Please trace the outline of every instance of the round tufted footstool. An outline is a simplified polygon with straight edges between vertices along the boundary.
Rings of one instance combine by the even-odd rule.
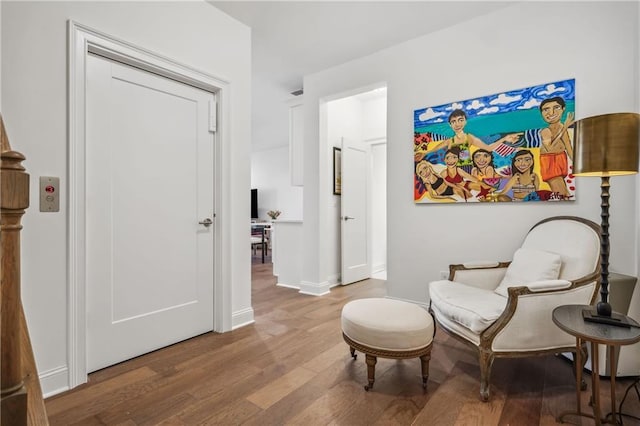
[[[421,362],[423,387],[426,388],[428,376],[430,355],[434,333],[434,323],[432,317],[426,310],[415,304],[391,299],[379,298],[369,298],[349,302],[342,309],[341,319],[343,338],[350,347],[351,356],[356,359],[355,350],[365,353],[368,373],[368,384],[364,387],[367,391],[372,388],[375,380],[375,365],[378,357],[397,359],[412,358],[420,357]]]

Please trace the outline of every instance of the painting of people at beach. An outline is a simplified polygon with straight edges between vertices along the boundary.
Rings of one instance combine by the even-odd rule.
[[[575,200],[575,180],[572,173],[573,157],[573,128],[575,112],[575,79],[570,79],[415,110],[414,115],[414,202],[421,203],[567,201]]]

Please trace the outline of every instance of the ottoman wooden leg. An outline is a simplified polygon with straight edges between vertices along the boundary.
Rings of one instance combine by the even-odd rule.
[[[377,362],[377,357],[376,357],[372,355],[366,354],[366,360],[368,376],[368,385],[365,385],[364,388],[366,391],[370,390],[373,386],[375,379],[375,366]]]
[[[423,388],[426,389],[429,373],[430,354],[433,340],[434,326],[433,318],[423,308],[412,303],[382,298],[367,298],[348,302],[343,308],[341,315],[342,335],[350,350],[352,358],[356,358],[355,350],[364,354],[367,367],[368,382],[364,387],[366,392],[373,388],[375,380],[375,368],[378,357],[394,359],[413,359],[419,357],[421,361],[422,379]],[[395,322],[392,328],[385,318],[403,319]],[[418,341],[414,339],[418,334],[423,337]]]
[[[427,387],[427,382],[429,374],[429,369],[430,353],[428,353],[420,357],[422,374],[423,388],[426,389]]]

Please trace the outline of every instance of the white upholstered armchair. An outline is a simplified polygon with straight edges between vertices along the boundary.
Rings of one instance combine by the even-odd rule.
[[[521,247],[510,262],[475,262],[450,266],[449,280],[434,281],[429,284],[430,308],[440,328],[455,337],[476,347],[479,353],[480,375],[480,396],[483,401],[488,401],[490,394],[489,384],[492,364],[495,357],[518,357],[576,351],[575,338],[560,330],[552,321],[552,312],[555,307],[568,304],[592,304],[596,297],[600,281],[600,227],[591,221],[575,217],[562,216],[545,219],[536,224],[527,234]]]

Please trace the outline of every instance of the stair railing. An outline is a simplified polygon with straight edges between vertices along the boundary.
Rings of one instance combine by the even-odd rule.
[[[29,203],[29,177],[21,163],[26,159],[22,154],[11,149],[2,117],[0,116],[0,253],[1,260],[0,269],[1,284],[0,297],[0,392],[1,404],[0,419],[2,424],[13,425],[27,425],[28,393],[25,384],[25,374],[22,361],[25,354],[21,353],[23,342],[23,315],[20,291],[20,242],[21,220]]]

